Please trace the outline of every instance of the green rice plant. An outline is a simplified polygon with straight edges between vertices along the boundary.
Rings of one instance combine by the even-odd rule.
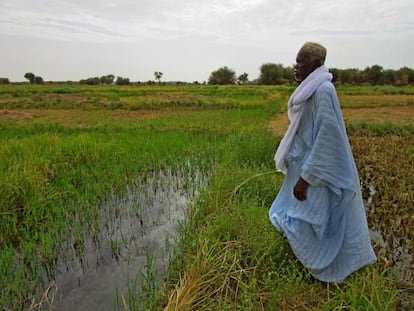
[[[387,269],[383,270],[377,265],[364,268],[360,273],[356,273],[350,276],[343,285],[330,285],[328,289],[329,298],[324,304],[324,310],[343,310],[344,308],[347,310],[370,310],[374,311],[381,310],[396,310],[398,290],[394,282],[387,277]]]
[[[154,262],[154,256],[147,256],[147,261],[141,274],[141,294],[139,295],[140,307],[141,310],[152,310],[156,308],[157,304],[157,299],[159,288],[160,287],[158,278],[155,271]]]
[[[365,199],[369,194],[368,186],[374,181],[376,193],[371,199],[374,204],[368,214],[369,223],[386,234],[387,250],[376,265],[357,272],[342,285],[328,286],[315,280],[295,259],[286,241],[268,221],[268,210],[283,180],[283,176],[274,172],[273,156],[280,139],[266,130],[269,121],[285,108],[286,101],[294,87],[290,86],[105,86],[25,86],[0,86],[0,119],[0,305],[6,309],[25,309],[48,301],[47,296],[53,293],[53,282],[41,284],[45,274],[53,278],[55,261],[60,256],[71,256],[71,249],[82,258],[87,249],[83,241],[99,229],[99,209],[110,194],[124,195],[128,184],[138,180],[146,180],[157,171],[167,168],[191,172],[196,167],[209,176],[208,187],[202,190],[188,213],[188,220],[180,231],[181,240],[174,250],[165,290],[153,290],[155,277],[149,261],[144,280],[148,283],[144,305],[149,309],[170,308],[228,310],[304,310],[371,309],[388,310],[409,308],[410,282],[402,289],[390,265],[394,250],[412,248],[409,228],[412,202],[412,125],[380,122],[349,122],[347,126],[363,184]],[[406,105],[414,93],[412,88],[364,87],[338,88],[339,96],[347,96],[349,107],[381,104]],[[127,297],[118,297],[117,306],[132,310],[140,309],[139,289],[132,284]],[[191,191],[191,184],[200,182],[196,176],[181,184],[183,191]],[[124,241],[112,235],[114,253],[118,252]],[[405,242],[394,249],[394,236]],[[114,208],[108,217],[117,217]],[[391,235],[386,227],[396,229]]]
[[[409,95],[414,95],[414,86],[406,86],[402,87],[392,86],[382,85],[384,86],[351,86],[353,87],[345,86],[337,86],[337,90],[339,94],[352,95],[402,95],[400,94]]]

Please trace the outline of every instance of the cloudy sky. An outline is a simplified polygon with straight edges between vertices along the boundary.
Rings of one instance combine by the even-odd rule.
[[[258,78],[261,64],[271,62],[289,66],[294,63],[297,51],[305,41],[318,41],[328,48],[326,66],[340,68],[363,68],[376,64],[388,69],[397,69],[404,66],[414,68],[414,0],[343,0],[339,1],[321,0],[133,0],[0,0],[0,76],[13,81],[24,81],[25,72],[32,72],[43,77],[45,81],[76,80],[109,74],[128,78],[132,81],[143,81],[154,80],[154,71],[162,71],[164,81],[206,81],[212,71],[224,66],[231,68],[239,75],[246,72],[250,80]]]

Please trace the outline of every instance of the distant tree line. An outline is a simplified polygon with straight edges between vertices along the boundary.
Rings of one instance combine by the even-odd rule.
[[[352,69],[341,69],[331,68],[330,71],[334,74],[334,79],[338,84],[347,85],[358,85],[362,84],[375,85],[392,85],[401,86],[410,85],[414,84],[414,70],[408,67],[403,67],[397,70],[387,69],[383,69],[383,67],[378,65],[374,65],[365,68],[364,70]]]
[[[109,74],[99,77],[94,77],[80,80],[79,82],[80,84],[91,85],[110,85],[115,83],[117,85],[128,85],[131,83],[130,82],[129,78],[126,78],[118,76],[116,80],[115,81],[115,77],[113,74]]]
[[[9,84],[10,82],[8,78],[4,78],[0,77],[0,84]]]
[[[330,68],[335,83],[343,85],[391,85],[402,86],[414,84],[414,70],[408,67],[403,67],[397,70],[389,69],[383,69],[383,67],[378,65],[369,66],[362,70],[353,68],[347,69]],[[249,82],[253,84],[270,85],[294,84],[295,80],[292,66],[286,67],[280,64],[270,63],[265,63],[260,68],[260,74],[258,79]],[[208,84],[242,84],[249,83],[247,74],[245,73],[236,78],[236,74],[234,70],[224,66],[212,72],[208,80]]]
[[[369,66],[362,70],[355,68],[342,69],[334,68],[329,69],[333,75],[333,82],[342,85],[392,85],[399,86],[414,85],[414,69],[405,66],[397,70],[391,69],[385,69],[379,65]],[[237,76],[235,71],[225,66],[213,71],[210,75],[207,83],[213,85],[238,84],[280,85],[287,84],[295,84],[293,66],[286,67],[281,64],[271,63],[266,63],[260,66],[260,73],[259,78],[249,81],[247,72]],[[96,85],[128,85],[132,84],[129,78],[119,77],[115,78],[114,74],[109,74],[98,77],[93,77],[80,80],[79,84]],[[44,84],[43,78],[31,72],[27,72],[24,76],[32,84]],[[160,85],[163,73],[159,71],[154,71],[154,77]],[[9,78],[0,78],[0,84],[10,84]],[[176,84],[190,84],[185,82],[176,82]],[[155,84],[150,80],[144,84]],[[196,81],[191,84],[201,84]],[[141,82],[137,82],[133,84],[141,84]],[[172,82],[167,84],[174,84]]]

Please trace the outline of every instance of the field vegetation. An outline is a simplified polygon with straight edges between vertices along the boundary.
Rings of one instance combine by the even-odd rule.
[[[143,292],[131,290],[128,297],[121,296],[115,309],[126,310],[410,310],[414,307],[413,243],[414,219],[414,87],[368,86],[337,87],[351,143],[360,175],[369,225],[378,262],[353,274],[342,284],[326,284],[316,281],[295,259],[286,241],[273,227],[268,219],[268,210],[284,178],[274,171],[273,154],[287,126],[285,105],[293,86],[213,85],[169,86],[1,85],[0,90],[0,304],[4,310],[53,309],[55,265],[59,257],[67,253],[68,237],[72,248],[81,255],[86,237],[93,237],[100,228],[98,214],[103,202],[112,194],[122,195],[128,185],[137,180],[146,181],[149,175],[162,170],[181,171],[185,168],[197,167],[209,179],[189,208],[186,222],[180,228],[180,238],[171,257],[168,274],[160,284],[149,270],[143,278]],[[112,252],[117,253],[117,243]]]

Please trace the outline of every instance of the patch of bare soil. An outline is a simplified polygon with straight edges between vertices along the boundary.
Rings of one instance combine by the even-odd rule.
[[[10,120],[30,120],[34,118],[34,116],[30,113],[25,111],[15,110],[0,110],[0,121],[1,119]]]
[[[414,121],[414,105],[406,105],[404,106],[390,106],[386,107],[364,108],[350,108],[342,109],[343,114],[345,121],[355,121],[353,120],[362,121],[387,121],[395,123],[406,123]]]
[[[272,132],[273,133],[278,136],[283,136],[287,129],[289,125],[289,121],[288,118],[287,113],[279,113],[277,117],[271,121],[270,121],[268,126],[269,128]]]

